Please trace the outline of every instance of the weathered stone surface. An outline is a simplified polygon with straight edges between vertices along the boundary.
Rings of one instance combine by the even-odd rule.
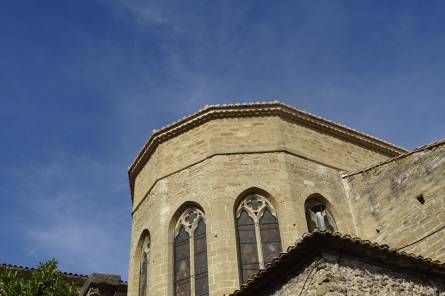
[[[362,262],[354,258],[343,257],[336,262],[328,262],[321,258],[316,260],[297,275],[290,276],[288,280],[275,291],[264,295],[281,296],[293,296],[297,295],[318,296],[324,295],[331,296],[342,296],[347,295],[351,296],[374,295],[387,295],[440,296],[445,295],[445,287],[443,282],[433,278],[425,278],[420,274],[410,274],[394,271],[385,267],[377,266]]]
[[[281,254],[252,278],[229,296],[269,296],[274,292],[293,295],[306,295],[306,289],[313,290],[311,295],[326,294],[355,295],[361,292],[365,295],[379,293],[380,290],[383,295],[394,295],[392,288],[399,286],[396,290],[402,295],[414,295],[407,292],[419,284],[429,290],[433,289],[437,292],[443,291],[443,284],[445,284],[445,266],[439,262],[389,249],[387,245],[381,245],[347,235],[343,235],[337,232],[332,233],[325,231],[314,230],[311,234],[306,234],[285,252]],[[380,286],[391,285],[391,289],[381,289]],[[320,272],[322,277],[318,281],[315,275]],[[387,280],[388,276],[396,280]],[[369,289],[376,286],[376,291]],[[299,293],[295,292],[299,288]]]
[[[349,189],[349,199],[353,216],[358,231],[357,235],[361,238],[383,243],[395,248],[400,248],[410,244],[424,237],[445,226],[445,143],[439,144],[413,153],[407,156],[369,169],[362,172],[345,177],[346,184]],[[434,234],[416,244],[402,249],[405,251],[410,252],[437,260],[445,261],[445,230]],[[423,204],[417,200],[418,195],[423,195],[424,200]]]

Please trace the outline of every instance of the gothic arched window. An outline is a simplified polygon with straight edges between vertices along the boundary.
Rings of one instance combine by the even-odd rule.
[[[331,214],[327,208],[325,203],[320,199],[316,198],[312,198],[307,201],[305,206],[306,218],[309,232],[311,232],[317,228],[320,230],[332,232],[336,231],[336,228],[334,220]]]
[[[150,244],[150,237],[147,232],[143,241],[141,248],[140,260],[139,279],[139,291],[138,295],[141,296],[145,296],[147,295],[148,283],[148,268],[149,264]]]
[[[281,252],[282,248],[278,221],[276,213],[269,201],[263,196],[256,194],[250,194],[241,202],[236,212],[236,225],[240,266],[240,276],[243,283],[247,281],[250,277],[262,268]]]
[[[175,227],[174,250],[174,286],[175,296],[203,296],[209,294],[208,281],[207,251],[206,236],[206,226],[204,213],[196,207],[186,209],[180,217]]]

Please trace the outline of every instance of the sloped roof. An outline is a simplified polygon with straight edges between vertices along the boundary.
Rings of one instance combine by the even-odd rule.
[[[94,273],[90,275],[59,271],[62,275],[65,281],[71,283],[80,291],[80,295],[86,295],[88,290],[91,286],[98,287],[110,291],[110,287],[115,293],[114,295],[127,295],[127,287],[128,283],[126,281],[122,281],[120,276],[116,275],[106,274],[98,274]],[[36,268],[24,266],[15,265],[6,263],[0,263],[0,271],[7,269],[11,269],[18,272],[22,276],[26,278],[31,277],[33,272],[36,271]]]
[[[389,157],[394,157],[407,152],[406,150],[400,147],[356,130],[301,110],[296,109],[278,101],[262,102],[239,104],[208,105],[196,112],[158,130],[154,130],[148,140],[139,152],[128,170],[131,192],[133,197],[134,182],[137,175],[160,144],[189,130],[214,119],[229,118],[278,116],[287,120],[342,139],[383,154]]]
[[[8,268],[19,271],[25,271],[23,272],[29,271],[31,272],[36,270],[36,268],[24,266],[17,265],[5,263],[0,263],[0,269],[4,268]],[[76,278],[85,279],[85,281],[88,277],[88,275],[75,273],[67,272],[62,272],[61,270],[61,272],[64,276]]]
[[[59,271],[67,281],[68,280],[75,282],[80,288],[91,276],[88,275],[75,273]],[[6,268],[7,268],[29,275],[37,269],[32,267],[16,265],[7,263],[0,263],[0,271]],[[119,281],[121,286],[127,286],[128,282],[121,280],[119,275]],[[114,276],[112,275],[102,275],[105,276]],[[92,274],[95,275],[97,274]]]
[[[438,261],[432,261],[431,259],[390,249],[387,245],[382,245],[365,240],[338,233],[331,233],[323,231],[315,231],[309,234],[305,234],[301,240],[298,240],[294,246],[290,246],[285,253],[282,253],[277,257],[263,269],[256,274],[230,296],[239,296],[256,295],[266,289],[270,288],[270,284],[275,282],[284,277],[295,270],[304,266],[309,261],[320,255],[321,251],[333,251],[353,256],[360,259],[383,265],[412,271],[426,275],[432,275],[437,278],[445,280],[445,264]]]
[[[0,271],[7,268],[14,270],[27,277],[32,275],[31,274],[37,269],[30,267],[17,265],[5,263],[0,263]],[[64,272],[60,271],[64,278],[69,281],[74,283],[75,286],[80,287],[81,287],[88,278],[88,275],[81,274],[68,272]]]

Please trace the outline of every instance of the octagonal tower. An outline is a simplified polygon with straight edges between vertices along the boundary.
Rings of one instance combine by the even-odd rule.
[[[233,291],[254,272],[269,262],[279,251],[284,250],[312,227],[320,227],[356,236],[355,218],[351,212],[342,175],[404,153],[403,149],[362,133],[277,102],[207,106],[199,111],[153,133],[128,170],[132,197],[132,223],[128,295],[209,295],[227,295]]]

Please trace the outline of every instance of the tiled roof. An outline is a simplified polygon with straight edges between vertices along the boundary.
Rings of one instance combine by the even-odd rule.
[[[189,130],[213,119],[227,118],[277,116],[323,132],[341,138],[391,157],[397,156],[408,151],[400,147],[356,130],[323,118],[317,116],[307,112],[299,110],[278,101],[270,102],[259,102],[243,104],[208,105],[196,112],[158,130],[153,130],[152,134],[140,151],[128,170],[132,195],[133,200],[134,180],[142,168],[147,162],[156,149],[158,145]]]
[[[16,265],[5,263],[0,263],[0,268],[9,268],[20,271],[33,271],[37,269],[35,268],[24,266]],[[77,278],[86,279],[88,278],[88,275],[74,273],[68,272],[62,272],[61,270],[61,273],[65,276]]]
[[[4,268],[8,268],[19,271],[20,272],[32,272],[36,270],[36,268],[11,264],[5,263],[0,263],[0,270]],[[82,282],[86,281],[89,277],[89,275],[75,273],[67,272],[60,271],[60,272],[64,277],[72,279],[77,281],[78,282]],[[127,281],[120,280],[120,284],[125,286],[128,284]]]
[[[431,259],[390,249],[387,245],[382,245],[365,240],[338,233],[332,233],[321,231],[315,231],[309,234],[305,234],[302,239],[297,241],[295,245],[289,247],[285,253],[282,253],[245,283],[231,295],[236,296],[258,295],[260,291],[270,288],[270,284],[279,280],[295,270],[304,266],[307,262],[320,254],[324,250],[332,250],[344,254],[348,254],[363,260],[400,268],[406,270],[412,270],[418,273],[429,275],[433,275],[445,281],[445,264],[438,261],[432,261]]]

